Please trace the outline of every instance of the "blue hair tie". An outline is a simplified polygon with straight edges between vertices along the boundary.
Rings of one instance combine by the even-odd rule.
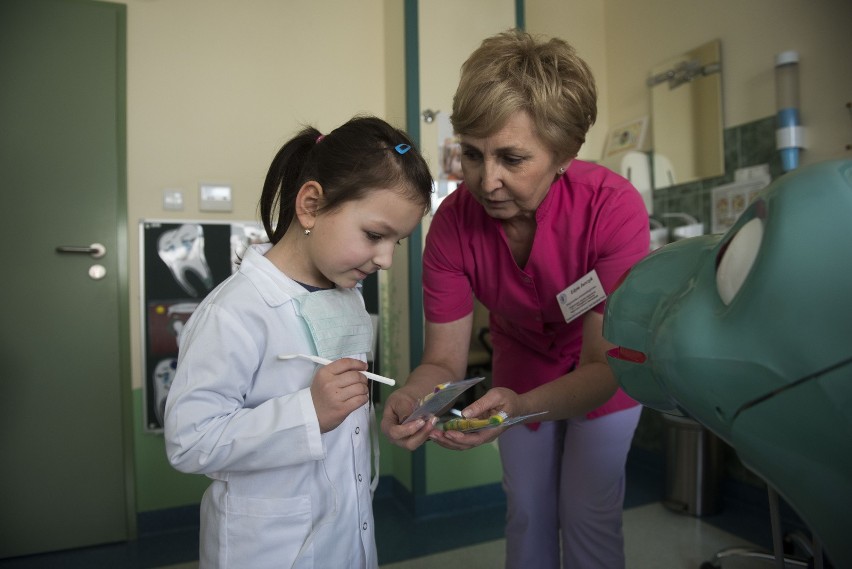
[[[411,146],[407,144],[402,143],[397,145],[394,148],[396,152],[397,152],[401,155],[403,155],[410,150]]]

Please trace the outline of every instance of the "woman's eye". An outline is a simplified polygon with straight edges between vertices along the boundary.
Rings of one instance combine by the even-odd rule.
[[[462,155],[465,159],[473,161],[480,159],[480,153],[474,150],[470,149],[463,150]]]
[[[519,165],[522,161],[523,163],[524,158],[516,156],[504,156],[503,161],[509,165],[514,166]]]

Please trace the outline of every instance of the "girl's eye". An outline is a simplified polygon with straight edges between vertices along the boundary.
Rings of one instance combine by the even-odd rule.
[[[372,232],[367,231],[369,232],[366,232],[367,238],[372,241],[378,241],[382,239],[382,235]]]

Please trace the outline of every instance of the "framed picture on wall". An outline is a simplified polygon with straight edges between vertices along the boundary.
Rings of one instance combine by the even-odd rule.
[[[609,157],[616,154],[629,151],[639,151],[643,150],[647,131],[648,121],[648,117],[641,117],[614,127],[609,133],[605,143],[604,153],[604,157]]]
[[[142,339],[143,397],[143,430],[148,433],[162,433],[163,417],[166,398],[176,371],[179,339],[185,324],[207,294],[237,270],[245,251],[250,245],[267,242],[266,232],[260,223],[242,221],[140,220],[140,287]],[[377,338],[379,317],[379,276],[375,272],[363,281],[362,292],[366,308],[373,320],[373,348],[367,359],[373,372],[380,373]],[[379,386],[374,382],[372,395],[374,402],[380,401]]]
[[[185,324],[203,298],[236,270],[246,248],[253,244],[267,241],[263,226],[254,222],[233,222],[162,220],[141,220],[140,225],[140,247],[141,309],[143,352],[143,401],[144,431],[149,432],[161,432],[163,427],[163,411],[167,394],[176,369],[179,337]]]

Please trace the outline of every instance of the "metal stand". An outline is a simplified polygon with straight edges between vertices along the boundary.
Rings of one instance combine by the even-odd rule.
[[[721,569],[723,559],[731,557],[747,557],[775,561],[776,569],[784,569],[788,567],[812,567],[816,569],[825,569],[821,544],[817,538],[809,540],[798,534],[792,534],[788,537],[794,540],[806,551],[808,558],[785,556],[783,546],[784,538],[781,526],[780,505],[778,493],[772,488],[768,486],[769,509],[772,533],[773,551],[769,552],[764,550],[740,546],[732,547],[718,551],[711,560],[706,561],[701,564],[700,569]]]

